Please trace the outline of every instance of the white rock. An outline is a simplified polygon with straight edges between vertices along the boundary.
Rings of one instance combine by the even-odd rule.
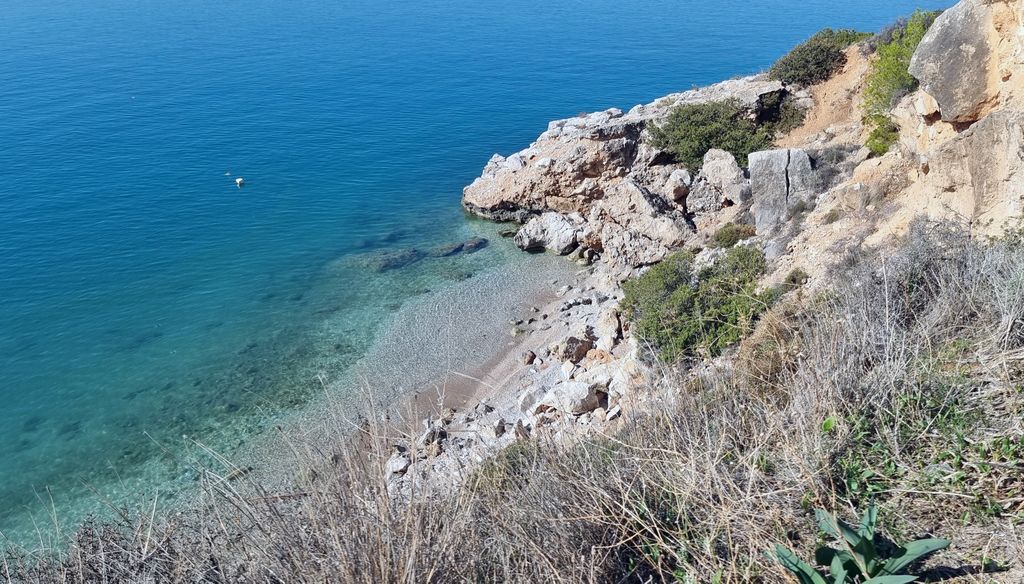
[[[552,410],[574,415],[578,415],[592,411],[601,406],[604,394],[599,387],[590,384],[577,381],[567,381],[558,384],[551,388],[540,401],[534,409],[534,414]]]

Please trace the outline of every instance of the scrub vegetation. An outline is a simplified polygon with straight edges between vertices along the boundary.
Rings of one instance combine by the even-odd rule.
[[[869,33],[864,33],[848,29],[835,30],[826,28],[820,31],[777,61],[768,71],[769,78],[793,85],[808,86],[826,81],[843,68],[847,61],[845,51],[849,46],[873,36]]]

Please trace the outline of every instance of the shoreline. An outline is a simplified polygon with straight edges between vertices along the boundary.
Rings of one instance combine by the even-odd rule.
[[[262,440],[237,460],[244,460],[239,467],[259,481],[283,486],[303,472],[285,459],[298,445],[318,451],[330,451],[339,444],[339,429],[352,434],[372,415],[396,422],[392,426],[397,434],[416,433],[423,418],[436,418],[446,409],[463,409],[492,396],[520,372],[517,356],[531,336],[525,334],[511,335],[512,322],[535,308],[546,307],[557,301],[556,289],[574,279],[581,269],[564,258],[548,254],[532,256],[524,255],[455,285],[409,300],[389,319],[365,354],[339,379],[323,383],[323,392],[301,408],[285,414],[275,425],[278,435]]]

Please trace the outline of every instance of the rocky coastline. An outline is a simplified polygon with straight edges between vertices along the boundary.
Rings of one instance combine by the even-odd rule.
[[[553,122],[530,146],[508,156],[494,154],[476,180],[465,188],[461,204],[469,213],[491,220],[518,223],[512,239],[523,251],[555,253],[579,264],[582,270],[568,283],[559,282],[553,302],[532,307],[509,323],[516,350],[488,365],[505,373],[501,386],[475,386],[461,408],[433,408],[407,440],[397,440],[385,469],[392,493],[403,499],[422,489],[449,489],[507,446],[522,440],[558,441],[571,435],[611,433],[623,417],[655,407],[658,372],[619,309],[623,283],[680,248],[696,251],[698,265],[711,265],[724,252],[708,244],[716,230],[733,222],[749,224],[757,234],[739,244],[759,247],[772,264],[765,288],[800,270],[810,289],[822,288],[827,275],[845,256],[904,232],[912,217],[923,215],[934,220],[972,219],[972,228],[983,234],[999,230],[992,217],[1008,220],[1021,216],[1019,144],[1010,138],[1017,126],[1000,121],[1019,118],[1018,91],[1006,80],[1024,78],[1021,50],[980,51],[963,67],[1002,71],[1003,85],[972,95],[946,89],[959,81],[931,63],[965,32],[960,12],[971,12],[970,22],[1000,19],[1005,4],[965,0],[938,20],[916,56],[913,71],[922,78],[922,89],[903,98],[897,108],[901,129],[900,148],[878,159],[862,146],[866,132],[856,104],[867,57],[856,46],[848,50],[848,65],[831,88],[793,89],[759,74],[667,96],[629,110],[610,109]],[[755,119],[785,97],[809,114],[802,128],[778,140],[776,149],[751,153],[745,169],[726,151],[710,149],[699,172],[688,168],[651,144],[649,125],[662,123],[676,105],[735,100]],[[922,204],[920,184],[944,180],[943,188],[932,187],[930,203]],[[975,44],[996,44],[986,28],[971,38]],[[981,167],[995,170],[997,176],[980,177]],[[708,366],[728,368],[728,356]],[[841,93],[844,104],[828,92]]]

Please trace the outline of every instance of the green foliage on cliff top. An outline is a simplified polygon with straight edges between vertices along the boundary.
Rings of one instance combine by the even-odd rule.
[[[835,30],[826,28],[793,49],[774,64],[768,72],[769,78],[791,84],[806,86],[826,81],[846,64],[845,49],[855,43],[870,37],[870,33],[863,33],[848,29]]]
[[[750,246],[733,247],[712,266],[694,274],[692,252],[681,252],[674,254],[638,278],[624,283],[625,297],[622,304],[624,312],[633,322],[637,336],[654,347],[663,361],[674,362],[681,358],[692,358],[707,355],[715,356],[745,336],[752,328],[755,320],[771,302],[768,295],[755,293],[758,278],[766,271],[765,255],[758,249]]]
[[[751,152],[771,148],[773,133],[770,127],[759,125],[737,99],[717,102],[681,105],[673,110],[663,125],[659,126],[653,124],[649,126],[655,146],[672,153],[679,162],[695,172],[702,166],[704,156],[712,147],[730,152],[741,166],[747,166],[747,157]]]
[[[898,138],[898,130],[890,119],[890,111],[898,100],[917,88],[918,82],[908,71],[911,58],[928,29],[940,13],[916,11],[910,18],[884,30],[873,42],[876,46],[876,57],[872,62],[865,88],[863,105],[866,124],[872,129],[867,145],[874,155],[884,154]]]

